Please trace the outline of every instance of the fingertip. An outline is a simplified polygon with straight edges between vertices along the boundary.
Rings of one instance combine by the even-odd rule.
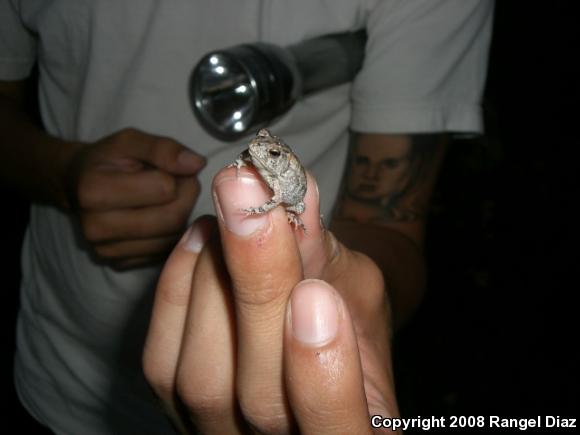
[[[191,226],[186,231],[178,243],[178,246],[182,247],[185,250],[197,254],[200,252],[216,227],[215,217],[208,215],[203,215],[195,220]]]
[[[212,188],[216,214],[227,230],[238,236],[245,237],[252,236],[258,231],[267,229],[270,223],[270,212],[249,214],[246,210],[258,208],[264,204],[272,197],[272,193],[256,173],[246,168],[237,169],[233,168],[225,168],[219,172],[214,179]]]
[[[183,149],[178,153],[177,158],[177,162],[180,168],[192,172],[198,172],[206,166],[207,162],[206,158],[188,149]]]
[[[215,190],[216,185],[220,183],[223,179],[231,177],[235,177],[241,173],[249,172],[247,168],[243,167],[244,168],[237,169],[234,167],[227,166],[220,169],[215,175],[212,182],[212,190]]]
[[[292,292],[289,306],[289,325],[294,339],[306,346],[319,347],[328,343],[336,337],[338,330],[340,314],[340,299],[333,287],[323,281],[312,279],[303,281],[296,286]]]

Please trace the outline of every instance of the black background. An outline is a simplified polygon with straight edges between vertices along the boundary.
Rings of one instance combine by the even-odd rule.
[[[404,416],[497,415],[510,418],[543,415],[576,417],[578,406],[578,347],[576,295],[578,291],[578,213],[574,209],[578,199],[577,185],[578,103],[580,74],[573,64],[578,59],[577,16],[573,11],[573,1],[527,2],[497,2],[489,73],[484,103],[487,134],[483,139],[455,141],[449,152],[437,187],[428,234],[429,286],[427,296],[414,321],[395,338],[395,369],[401,410]],[[14,433],[35,433],[32,424],[18,404],[12,381],[12,362],[18,295],[20,245],[28,216],[27,203],[5,187],[0,187],[4,206],[0,218],[2,232],[3,343],[2,374],[4,397],[3,426],[19,428]],[[534,433],[573,433],[562,429],[543,430]],[[517,429],[494,432],[521,433]],[[451,433],[469,433],[465,430],[447,431]]]

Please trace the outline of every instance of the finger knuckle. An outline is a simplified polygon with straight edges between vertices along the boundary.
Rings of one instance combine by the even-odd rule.
[[[133,139],[139,135],[140,135],[140,131],[137,129],[133,127],[127,127],[122,129],[117,133],[117,137],[120,139],[125,140],[129,140]]]
[[[275,393],[266,391],[262,388],[258,388],[255,384],[240,388],[238,399],[241,412],[247,422],[259,433],[272,434],[287,433],[290,426],[290,419],[282,397]]]
[[[174,386],[173,377],[169,374],[160,369],[158,362],[148,354],[143,359],[143,371],[146,380],[156,395],[163,400],[169,400],[173,395],[175,390]]]
[[[96,189],[89,189],[85,190],[79,191],[78,198],[78,204],[81,209],[91,210],[95,210],[103,208],[105,201],[103,194]]]
[[[285,411],[282,400],[266,400],[263,393],[255,391],[254,393],[246,394],[241,394],[239,398],[240,409],[245,419],[258,433],[269,434],[287,433],[290,425],[288,414]]]
[[[365,277],[369,280],[378,284],[378,285],[373,286],[374,292],[375,294],[370,293],[369,296],[379,298],[383,297],[384,280],[384,276],[382,271],[375,262],[370,257],[365,254],[358,252],[353,252],[356,258],[356,260],[362,264],[361,269],[365,271]]]
[[[188,411],[195,418],[206,420],[213,420],[226,413],[231,404],[231,398],[222,392],[209,388],[202,388],[208,382],[190,383],[177,382],[176,390],[177,395]]]
[[[168,148],[174,147],[178,144],[177,143],[176,141],[168,137],[164,136],[157,136],[155,140],[155,145],[156,149],[162,150]]]
[[[98,245],[94,247],[94,251],[96,255],[100,258],[105,259],[112,259],[116,257],[116,256],[114,252],[111,248],[110,246],[104,245]]]
[[[160,191],[163,196],[169,199],[175,199],[177,195],[177,187],[176,183],[175,178],[163,173],[159,172],[155,174],[156,179],[155,180],[155,184],[156,188]]]
[[[77,190],[77,198],[78,204],[81,209],[97,209],[103,206],[105,199],[105,192],[101,189],[100,184],[96,178],[90,175],[80,178]]]

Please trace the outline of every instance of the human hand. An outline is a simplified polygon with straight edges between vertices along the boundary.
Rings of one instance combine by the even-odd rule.
[[[320,226],[318,195],[314,180],[309,176],[305,212],[301,217],[308,231],[295,230],[289,225],[283,208],[279,207],[264,215],[246,217],[240,209],[262,204],[271,194],[251,171],[242,168],[237,178],[234,169],[225,169],[217,175],[214,182],[219,234],[212,230],[216,224],[209,216],[198,220],[171,254],[161,275],[144,354],[145,375],[177,427],[185,433],[191,423],[204,433],[243,433],[249,429],[264,433],[287,433],[297,426],[302,433],[371,433],[370,415],[394,416],[398,414],[393,384],[390,354],[390,315],[382,275],[370,258],[346,248]],[[185,404],[186,418],[180,410]]]
[[[88,146],[80,147],[69,162],[66,182],[71,205],[78,213],[84,237],[90,244],[97,258],[119,269],[123,269],[147,264],[160,259],[170,251],[185,228],[189,216],[199,193],[199,185],[195,175],[205,166],[205,159],[172,139],[153,135],[134,129],[125,129]]]

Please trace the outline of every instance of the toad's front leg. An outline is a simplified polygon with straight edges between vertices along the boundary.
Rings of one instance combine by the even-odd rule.
[[[248,163],[252,162],[251,161],[251,157],[249,153],[249,150],[246,150],[239,154],[239,155],[234,162],[228,165],[227,168],[235,167],[236,169],[236,177],[238,177],[240,168],[244,166],[248,166]]]
[[[258,207],[252,207],[241,209],[248,214],[246,215],[264,214],[278,206],[281,202],[277,195],[274,195],[272,198],[262,205]]]

